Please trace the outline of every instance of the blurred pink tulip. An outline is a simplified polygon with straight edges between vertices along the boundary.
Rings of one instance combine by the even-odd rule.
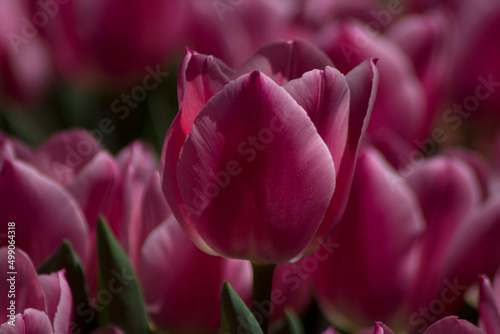
[[[183,18],[183,1],[177,0],[167,1],[155,0],[145,1],[129,0],[125,1],[109,0],[91,3],[83,0],[71,1],[56,0],[48,1],[31,0],[31,12],[24,24],[26,31],[30,29],[41,33],[50,45],[59,71],[68,81],[89,82],[102,81],[117,84],[128,82],[147,73],[147,67],[154,69],[166,59],[177,41]]]
[[[13,270],[8,269],[8,248],[4,247],[0,249],[1,268],[3,275],[0,285],[4,294],[0,297],[2,302],[1,313],[2,319],[8,319],[0,327],[0,333],[5,334],[11,333],[18,334],[49,334],[54,333],[68,334],[72,333],[73,308],[71,291],[64,275],[64,270],[48,275],[37,275],[35,268],[28,255],[19,248],[15,249],[15,266],[16,272],[14,284],[15,297],[9,297],[8,293],[12,288],[8,273]]]
[[[328,55],[333,61],[335,65],[342,73],[346,73],[368,58],[375,57],[379,59],[378,65],[380,72],[380,79],[377,97],[368,129],[368,135],[375,138],[382,136],[387,132],[393,132],[411,142],[416,138],[420,138],[424,131],[425,116],[427,105],[425,91],[408,56],[393,42],[372,27],[351,19],[346,19],[332,23],[319,32],[316,38],[316,42]]]
[[[291,21],[292,15],[295,10],[293,2],[286,0],[243,0],[230,2],[219,0],[192,0],[188,2],[189,15],[186,19],[186,27],[184,44],[200,53],[213,55],[233,67],[237,67],[262,45],[273,40],[280,38],[285,39],[304,35],[297,31],[292,31]]]
[[[308,255],[317,248],[341,213],[349,191],[358,145],[363,135],[375,95],[377,76],[374,62],[366,61],[345,76],[331,66],[328,57],[311,44],[299,40],[291,42],[275,42],[265,45],[234,72],[217,59],[188,51],[179,73],[178,95],[180,111],[167,133],[160,164],[163,191],[173,213],[195,244],[206,252],[232,258],[248,259],[262,263],[283,263]]]
[[[486,333],[469,322],[465,320],[459,319],[455,316],[448,316],[438,321],[431,325],[428,329],[423,332],[423,334],[441,334],[445,333],[450,334],[486,334]],[[386,326],[382,323],[376,323],[374,331],[368,330],[364,330],[356,334],[395,334],[390,328]]]
[[[212,333],[218,331],[220,324],[220,298],[223,281],[228,281],[243,300],[248,301],[251,293],[252,280],[251,265],[246,261],[234,260],[208,255],[198,249],[188,238],[173,217],[154,229],[145,242],[142,251],[138,272],[146,304],[146,308],[152,320],[159,329],[171,331],[178,333]]]
[[[500,4],[496,1],[479,0],[477,1],[462,1],[457,15],[460,25],[462,36],[452,74],[454,95],[454,99],[463,103],[466,109],[464,113],[468,116],[464,118],[485,118],[485,122],[482,122],[481,131],[491,126],[497,131],[500,117],[500,66],[497,60],[500,56],[500,44],[491,42],[497,37],[500,27]],[[492,117],[496,122],[490,122]]]
[[[380,320],[398,329],[415,328],[421,332],[434,321],[449,314],[460,305],[466,288],[472,283],[478,273],[486,272],[492,274],[500,264],[500,248],[497,237],[500,232],[500,209],[498,197],[491,197],[481,204],[481,193],[476,175],[468,164],[458,158],[434,157],[417,166],[403,178],[392,169],[379,153],[367,147],[359,158],[352,190],[344,216],[332,236],[333,241],[341,245],[333,256],[319,264],[318,270],[312,274],[317,299],[323,311],[334,323],[347,328],[367,326],[374,321]],[[490,254],[487,258],[481,254]]]
[[[17,159],[16,149],[9,139],[4,138],[0,143],[0,198],[5,199],[0,202],[0,218],[6,222],[14,222],[16,227],[16,245],[28,253],[35,266],[38,266],[59,247],[64,240],[69,240],[76,251],[85,263],[88,256],[89,246],[88,242],[89,230],[84,216],[76,200],[64,187],[22,160]]]
[[[385,34],[390,39],[396,43],[406,54],[413,64],[427,96],[427,110],[424,121],[424,135],[428,135],[426,132],[441,114],[443,103],[449,103],[452,84],[451,80],[452,62],[459,40],[457,23],[450,12],[443,9],[434,11],[419,15],[415,14],[406,16],[389,27]]]
[[[493,288],[488,278],[482,275],[479,278],[480,288],[479,311],[482,328],[486,331],[487,334],[500,334],[500,270],[496,274]]]
[[[4,94],[19,103],[26,105],[34,102],[40,98],[47,91],[52,75],[53,70],[48,48],[38,35],[23,36],[21,32],[23,24],[23,19],[29,16],[26,1],[4,0],[0,4],[0,96]]]

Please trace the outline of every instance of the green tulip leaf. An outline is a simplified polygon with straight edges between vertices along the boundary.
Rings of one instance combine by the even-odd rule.
[[[293,310],[289,309],[288,308],[285,312],[285,321],[286,333],[293,334],[305,334],[305,330],[302,323],[300,318],[298,316]]]
[[[262,334],[262,331],[256,319],[238,295],[232,288],[228,282],[224,282],[221,297],[221,329],[220,334],[246,333],[255,334]]]
[[[99,289],[97,293],[97,304],[96,308],[99,312],[99,325],[114,324],[122,329],[125,333],[144,334],[149,333],[148,320],[146,313],[140,288],[136,276],[128,259],[125,253],[113,235],[104,219],[100,218],[97,225],[97,245],[99,277]]]

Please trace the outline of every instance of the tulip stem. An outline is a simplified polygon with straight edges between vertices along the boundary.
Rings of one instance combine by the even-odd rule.
[[[263,333],[264,334],[268,334],[269,321],[273,308],[271,298],[272,287],[274,271],[277,264],[257,264],[252,262],[253,276],[253,280],[252,303],[251,310],[254,315],[256,315],[256,320],[258,321]]]

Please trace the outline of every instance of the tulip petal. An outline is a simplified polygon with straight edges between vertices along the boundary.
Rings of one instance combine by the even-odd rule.
[[[60,183],[65,184],[69,182],[78,174],[80,170],[86,166],[101,149],[98,143],[90,133],[84,130],[76,129],[58,133],[49,138],[43,145],[39,147],[33,156],[30,163],[41,171]]]
[[[186,55],[179,71],[178,84],[178,98],[180,114],[181,127],[186,135],[190,132],[194,119],[208,100],[222,89],[229,81],[229,75],[232,72],[223,62],[212,56],[203,55],[187,49]]]
[[[115,213],[115,216],[111,218],[109,224],[113,231],[124,248],[128,252],[130,248],[128,235],[129,229],[136,229],[135,225],[140,224],[140,215],[141,203],[144,189],[151,176],[155,171],[157,167],[157,159],[152,148],[147,144],[139,140],[137,140],[120,152],[117,157],[117,162],[121,170],[121,186],[117,194],[118,208]]]
[[[0,326],[0,334],[50,334],[54,333],[47,314],[42,311],[35,309],[28,309],[22,314],[17,314],[15,320],[15,326],[5,323]]]
[[[32,158],[33,152],[30,147],[29,147],[22,142],[18,140],[15,138],[10,137],[4,134],[0,131],[0,142],[7,142],[12,145],[13,152],[16,158],[20,160],[26,161],[30,161]]]
[[[500,244],[498,241],[498,235],[500,235],[500,196],[495,198],[492,198],[481,207],[470,215],[464,218],[465,221],[454,234],[453,241],[446,253],[446,256],[443,261],[444,267],[440,270],[448,277],[456,277],[458,281],[462,285],[467,285],[474,282],[478,273],[485,273],[488,277],[493,277],[500,261]]]
[[[178,160],[182,146],[191,130],[195,118],[208,100],[222,89],[229,81],[228,76],[232,71],[219,60],[213,57],[198,54],[188,49],[186,55],[179,71],[178,84],[179,113],[174,120],[167,133],[164,143],[160,161],[160,173],[163,192],[177,220],[181,221],[185,230],[200,247],[209,252],[211,251],[198,236],[198,234],[192,224],[184,206],[177,204],[182,203],[182,198],[177,181],[176,172]]]
[[[388,164],[379,153],[367,147],[359,156],[351,194],[343,218],[330,237],[333,242],[341,245],[325,261],[318,264],[318,270],[312,273],[316,296],[324,312],[335,322],[340,325],[344,322],[346,326],[370,326],[374,317],[389,323],[404,300],[404,295],[409,286],[409,279],[415,273],[412,258],[412,248],[424,229],[424,221],[420,214],[417,200],[407,185]]]
[[[316,70],[305,73],[301,78],[292,80],[283,86],[299,105],[303,107],[314,124],[318,132],[328,147],[333,158],[337,174],[344,151],[347,139],[349,108],[349,89],[345,77],[337,70],[331,67],[326,67],[324,71]]]
[[[431,301],[420,299],[426,297],[432,298],[436,288],[442,280],[441,275],[444,264],[443,263],[445,255],[451,244],[455,244],[455,231],[459,230],[461,224],[467,223],[466,217],[474,211],[480,201],[480,192],[478,184],[473,172],[465,163],[459,160],[442,157],[437,157],[426,161],[416,167],[407,175],[406,179],[419,200],[421,208],[427,223],[427,230],[422,239],[422,249],[420,279],[416,280],[420,286],[414,288],[417,305],[425,305]]]
[[[85,214],[90,231],[94,231],[99,215],[110,216],[115,204],[120,172],[113,158],[107,152],[98,152],[95,156],[76,176],[67,186],[67,189],[77,201]]]
[[[84,217],[75,200],[57,183],[43,175],[31,167],[19,161],[6,160],[0,163],[0,198],[5,198],[9,201],[0,201],[0,218],[4,221],[13,221],[16,225],[16,246],[25,250],[29,254],[36,268],[56,250],[65,239],[69,240],[84,263],[87,259],[88,243],[88,231]]]
[[[39,277],[40,283],[44,291],[46,304],[46,313],[53,323],[54,331],[57,333],[61,333],[70,334],[72,331],[73,307],[73,301],[71,291],[65,277],[64,270],[50,275],[40,275]]]
[[[480,285],[480,289],[479,310],[481,320],[485,330],[489,334],[500,334],[500,310],[495,297],[495,294],[488,279],[484,275],[479,276]]]
[[[441,334],[445,333],[454,334],[486,334],[486,333],[469,322],[465,320],[459,319],[455,316],[448,316],[436,322],[430,326],[424,333],[427,334]]]
[[[226,257],[251,259],[263,263],[278,263],[292,260],[310,243],[324,215],[335,185],[335,169],[330,153],[306,113],[284,90],[260,72],[253,72],[230,83],[206,105],[195,121],[193,128],[182,149],[177,170],[177,175],[182,196],[197,230],[208,245],[218,253]]]
[[[158,172],[155,172],[151,177],[144,191],[140,208],[140,214],[135,224],[131,224],[128,232],[129,234],[129,258],[134,268],[137,268],[138,260],[140,256],[140,251],[144,242],[148,236],[156,227],[169,218],[172,214],[163,194],[161,188],[160,178]]]
[[[310,245],[308,253],[314,251],[322,242],[328,233],[335,227],[343,213],[348,199],[355,168],[356,161],[360,147],[366,132],[377,93],[378,77],[378,72],[375,65],[376,61],[372,59],[364,62],[355,68],[346,75],[346,79],[349,86],[350,98],[350,106],[347,144],[340,165],[338,168],[335,191],[322,223],[316,233],[315,242]]]
[[[319,35],[317,43],[330,57],[342,73],[346,73],[355,66],[362,63],[365,59],[375,57],[380,59],[377,65],[380,71],[380,79],[377,96],[369,126],[368,133],[372,136],[377,135],[378,131],[386,129],[391,129],[412,143],[417,135],[421,135],[426,113],[426,97],[424,89],[414,70],[413,64],[403,51],[394,43],[381,34],[374,36],[370,34],[370,28],[355,20],[340,20],[325,28]]]
[[[152,319],[159,328],[180,332],[207,333],[216,331],[220,325],[220,295],[222,284],[226,280],[230,282],[241,297],[246,301],[251,293],[251,268],[249,263],[245,261],[226,259],[205,254],[192,244],[178,223],[172,217],[156,228],[146,240],[142,249],[142,255],[138,272],[147,309]],[[162,284],[157,284],[158,277],[162,277]],[[197,297],[197,303],[192,302]]]
[[[279,85],[282,86],[287,82],[299,78],[305,73],[311,70],[316,69],[324,70],[326,66],[333,66],[333,64],[326,54],[325,54],[313,44],[304,40],[297,39],[293,41],[276,41],[268,43],[263,46],[257,51],[237,69],[232,79],[234,79],[254,71],[259,71],[271,78]]]
[[[0,282],[1,291],[6,295],[1,297],[2,303],[0,313],[4,322],[10,312],[6,309],[10,306],[10,300],[15,300],[16,313],[22,313],[27,309],[31,308],[41,310],[45,310],[45,302],[44,293],[35,269],[27,254],[18,247],[15,250],[15,255],[14,270],[9,268],[8,257],[8,251],[7,247],[0,248],[0,268],[2,271],[2,278]],[[15,276],[15,299],[6,298],[11,288],[10,283],[7,279],[11,278],[10,272],[18,272]]]

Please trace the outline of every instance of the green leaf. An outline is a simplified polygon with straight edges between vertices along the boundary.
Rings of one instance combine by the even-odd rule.
[[[221,297],[221,334],[245,333],[254,334],[262,334],[262,331],[257,321],[245,304],[233,289],[228,282],[224,282]]]
[[[287,309],[286,311],[285,309],[285,322],[286,332],[290,334],[305,334],[305,330],[301,321],[297,314],[291,309]]]
[[[97,244],[99,276],[99,290],[97,294],[97,304],[96,308],[99,312],[99,325],[114,324],[121,328],[125,333],[136,334],[146,334],[149,332],[148,325],[148,321],[140,289],[135,274],[125,253],[113,235],[103,218],[100,218],[97,225]]]
[[[76,329],[80,329],[82,333],[87,333],[97,327],[97,322],[96,311],[90,305],[85,284],[85,278],[81,263],[78,257],[68,242],[63,242],[59,249],[47,260],[39,267],[38,274],[48,274],[65,269],[65,276],[70,287],[73,299],[74,315],[74,328],[75,332],[80,332]]]

